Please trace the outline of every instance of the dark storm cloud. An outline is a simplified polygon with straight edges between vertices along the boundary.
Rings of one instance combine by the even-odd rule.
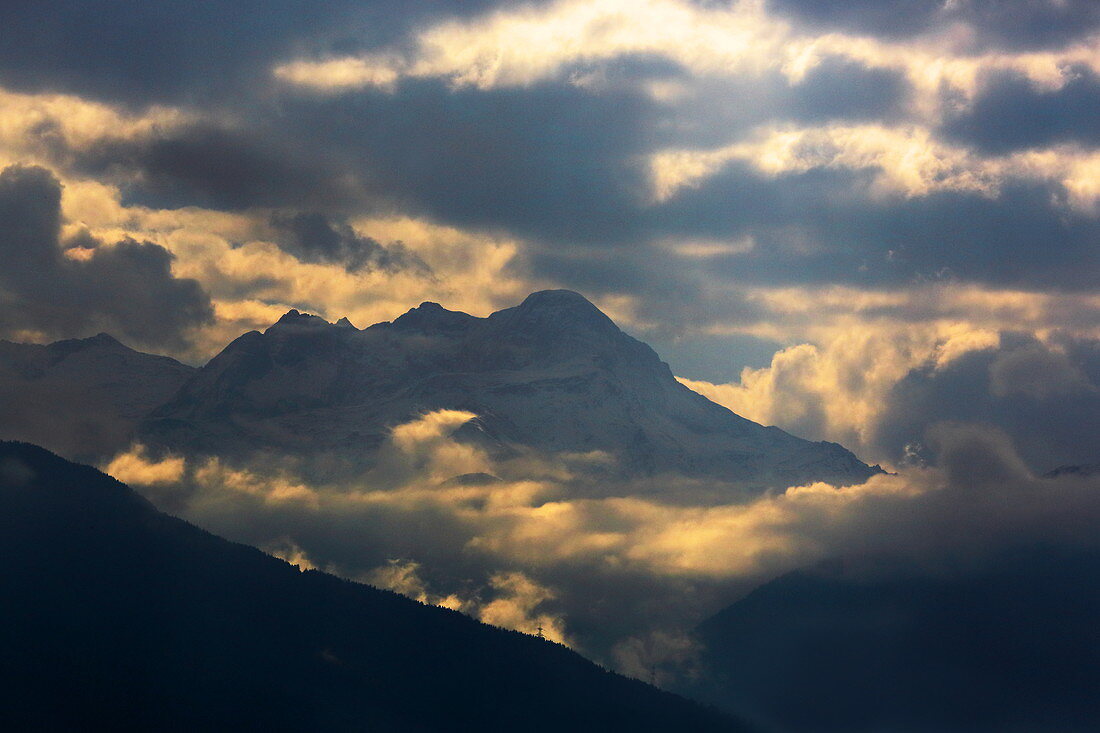
[[[368,91],[327,100],[305,97],[285,104],[287,123],[300,139],[317,138],[355,162],[367,187],[418,212],[463,226],[504,227],[523,236],[569,243],[612,243],[638,237],[636,213],[643,193],[643,171],[634,158],[646,150],[647,124],[655,107],[637,94],[616,92],[599,95],[562,84],[544,84],[522,89],[452,89],[440,81],[409,81],[392,94]]]
[[[264,73],[272,58],[291,50],[295,37],[308,36],[347,12],[351,3],[317,4],[293,0],[279,0],[275,3],[253,0],[228,4],[200,2],[146,2],[142,0],[117,0],[94,3],[60,0],[47,9],[36,3],[5,3],[0,11],[0,27],[4,28],[5,43],[0,44],[0,78],[6,86],[34,90],[61,90],[138,102],[175,98],[202,89],[232,87],[253,76]]]
[[[762,72],[757,76],[735,76],[690,79],[684,86],[685,97],[676,104],[662,106],[649,126],[655,148],[718,148],[749,134],[757,127],[778,122],[806,124],[829,122],[877,120],[890,121],[903,119],[911,87],[900,71],[872,69],[850,60],[828,55],[795,84],[778,69]]]
[[[972,0],[952,7],[952,13],[948,17],[961,19],[969,23],[989,45],[1000,45],[1021,49],[1052,48],[1083,40],[1100,29],[1100,5],[1091,0],[983,0]]]
[[[429,271],[428,266],[400,242],[384,245],[370,237],[361,235],[345,222],[332,220],[317,212],[291,214],[280,213],[273,216],[272,223],[283,234],[276,240],[279,247],[304,262],[338,263],[343,265],[348,272],[356,272],[362,270],[381,270],[391,272],[411,269],[425,274]]]
[[[234,210],[260,207],[318,211],[336,216],[397,207],[462,226],[501,228],[537,240],[590,244],[635,240],[646,180],[639,156],[645,152],[655,106],[633,91],[597,95],[565,84],[546,84],[527,89],[453,90],[441,81],[410,81],[393,93],[369,91],[323,99],[309,94],[284,98],[275,117],[252,109],[253,117],[235,127],[202,122],[129,140],[111,139],[72,154],[77,169],[87,174],[112,176],[121,183],[127,202],[166,207],[195,206]]]
[[[441,79],[404,79],[389,91],[370,89],[333,95],[271,85],[271,69],[276,62],[408,44],[407,32],[458,13],[482,13],[490,4],[322,3],[316,8],[282,0],[261,9],[250,0],[242,5],[107,3],[94,18],[85,3],[61,4],[72,12],[48,23],[53,40],[31,35],[0,49],[0,83],[67,89],[140,101],[163,99],[184,102],[209,120],[67,153],[78,172],[121,184],[125,204],[283,210],[281,246],[305,261],[340,262],[349,268],[398,266],[397,250],[343,228],[352,215],[396,212],[522,238],[517,269],[591,294],[640,294],[659,319],[682,323],[757,316],[740,301],[716,309],[698,295],[707,283],[805,284],[836,282],[872,287],[947,277],[998,285],[1083,289],[1096,282],[1098,220],[1057,203],[1062,194],[1054,185],[1013,185],[994,198],[966,192],[883,198],[869,191],[876,171],[827,169],[769,177],[741,163],[660,205],[650,204],[647,155],[662,148],[716,147],[747,138],[761,124],[904,119],[909,88],[900,74],[828,57],[795,85],[780,73],[697,79],[670,61],[639,54],[573,64],[550,80],[523,87],[484,89],[454,86]],[[1011,79],[988,86],[969,116],[952,121],[954,134],[986,149],[1063,140],[1091,141],[1096,78],[1083,74],[1053,96],[1020,90]],[[892,24],[906,34],[942,21],[942,3],[790,3],[774,6],[818,21]],[[670,238],[732,239],[750,235],[757,244],[751,251],[687,262],[652,244]],[[655,79],[683,83],[688,102],[651,99],[641,82]],[[14,35],[42,13],[4,7]],[[950,12],[955,19],[990,13],[985,3],[967,3]],[[1004,5],[1009,18],[1033,17],[1041,3]],[[63,139],[47,125],[37,133],[46,147],[64,146]],[[570,82],[590,72],[597,81],[584,89]],[[212,103],[209,92],[233,88]],[[103,52],[89,50],[94,35]]]
[[[482,12],[493,2],[441,2],[430,0],[329,0],[319,3],[306,0],[240,0],[229,4],[196,0],[103,0],[93,3],[76,0],[54,0],[49,3],[10,2],[0,4],[0,85],[27,91],[61,91],[140,104],[156,101],[197,102],[268,87],[272,65],[294,53],[349,53],[378,44],[393,42],[411,27],[434,16],[448,17]]]
[[[813,25],[819,25],[831,29],[846,30],[890,37],[903,37],[920,33],[930,27],[937,12],[943,5],[942,0],[771,0],[770,5],[772,10],[784,15],[788,15]]]
[[[1025,335],[1004,334],[1000,348],[970,352],[938,370],[930,366],[913,371],[893,388],[876,430],[878,443],[898,460],[904,456],[906,445],[920,444],[931,424],[947,420],[995,425],[1011,437],[1024,461],[1038,474],[1063,466],[1095,463],[1100,450],[1100,343],[1067,341],[1056,351]]]
[[[1062,88],[1055,91],[1041,91],[1019,74],[1000,74],[986,81],[978,97],[968,109],[945,124],[944,131],[949,137],[987,153],[1002,154],[1021,149],[1040,147],[1061,143],[1077,143],[1087,147],[1100,145],[1100,78],[1089,69],[1070,70],[1071,78]]]
[[[320,151],[307,151],[304,145],[268,130],[261,122],[247,130],[233,129],[202,123],[128,140],[109,139],[76,154],[75,167],[84,173],[120,177],[126,202],[168,208],[195,206],[225,210],[296,205],[346,207],[360,195],[346,171]]]
[[[213,313],[209,297],[194,280],[173,278],[170,270],[172,255],[159,245],[127,239],[106,247],[85,234],[64,245],[92,250],[90,258],[74,259],[64,256],[59,238],[61,222],[60,202],[61,186],[51,173],[41,168],[12,166],[0,173],[0,300],[0,333],[9,334],[22,330],[42,330],[52,337],[85,336],[98,330],[109,330],[139,343],[154,346],[180,346],[186,343],[186,329],[212,321]]]
[[[882,69],[871,69],[852,61],[834,58],[828,58],[811,70],[793,90],[789,118],[812,122],[841,119],[846,120],[876,119],[889,120],[900,117],[908,86],[901,72]]]
[[[876,173],[869,170],[818,170],[769,178],[742,164],[731,164],[726,171],[698,189],[683,192],[654,213],[655,226],[668,227],[667,232],[715,237],[752,234],[758,245],[749,253],[711,261],[712,270],[757,282],[784,284],[840,282],[869,287],[948,278],[1003,286],[1030,286],[1057,290],[1092,289],[1100,268],[1100,257],[1094,245],[1100,235],[1100,223],[1095,216],[1060,205],[1058,188],[1042,184],[1006,184],[995,197],[962,191],[943,191],[906,198],[869,196],[868,188]]]
[[[996,46],[1024,49],[1060,47],[1086,37],[1100,28],[1100,7],[1092,0],[965,0],[949,3],[942,0],[771,0],[770,5],[773,10],[815,27],[890,38],[902,38],[945,29],[956,23],[967,23],[974,32],[976,44],[981,47]]]

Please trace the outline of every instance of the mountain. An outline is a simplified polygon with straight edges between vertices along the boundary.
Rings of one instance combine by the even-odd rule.
[[[846,571],[840,564],[789,574],[765,585],[702,624],[698,629],[710,682],[680,691],[746,713],[769,729],[783,731],[924,731],[931,733],[990,731],[1094,731],[1100,716],[1100,590],[1100,552],[1029,546],[1007,551],[983,565],[933,573],[895,567],[867,576]]]
[[[427,302],[391,322],[358,330],[345,320],[338,324],[292,310],[266,331],[245,333],[197,372],[171,401],[154,411],[139,427],[139,440],[154,447],[187,453],[243,455],[266,449],[297,455],[336,454],[367,464],[392,427],[435,409],[468,410],[479,417],[456,434],[459,439],[478,442],[500,458],[532,451],[554,454],[583,454],[599,451],[613,459],[603,470],[610,476],[629,477],[669,474],[726,481],[757,488],[780,487],[820,480],[843,484],[859,482],[876,472],[838,444],[800,440],[775,427],[764,427],[738,416],[683,386],[651,348],[621,331],[605,314],[579,294],[560,290],[533,293],[521,304],[481,319]]]
[[[150,355],[128,348],[106,333],[90,338],[59,341],[48,345],[25,344],[0,341],[0,438],[24,440],[43,445],[75,459],[98,460],[126,448],[137,423],[156,407],[167,401],[196,370],[167,357]]]
[[[486,626],[458,613],[313,571],[307,572],[248,547],[223,540],[160,512],[124,485],[89,467],[74,464],[29,444],[0,442],[0,548],[6,565],[0,583],[0,702],[7,730],[40,730],[487,731],[638,730],[733,731],[745,729],[730,719],[678,697],[603,670],[564,647],[531,636]]]

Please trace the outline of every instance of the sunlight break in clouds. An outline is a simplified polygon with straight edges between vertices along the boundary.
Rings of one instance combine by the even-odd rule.
[[[698,73],[728,73],[739,70],[758,70],[769,66],[786,29],[784,25],[766,17],[758,0],[735,3],[728,9],[707,10],[670,0],[600,0],[596,2],[564,0],[546,7],[528,6],[505,10],[468,23],[454,22],[429,28],[418,35],[412,56],[404,59],[387,54],[309,62],[300,60],[276,67],[275,75],[288,82],[329,91],[372,85],[388,87],[399,77],[445,77],[458,86],[472,86],[483,89],[501,86],[526,86],[557,75],[566,66],[601,61],[629,54],[653,54],[670,58]]]
[[[685,188],[694,188],[721,172],[732,162],[743,161],[767,176],[802,174],[815,169],[877,170],[872,192],[879,196],[924,197],[939,191],[970,192],[994,198],[1004,183],[1013,180],[1053,181],[1065,190],[1069,204],[1084,211],[1094,211],[1100,192],[1093,177],[1100,164],[1100,154],[1066,146],[985,159],[964,149],[935,141],[930,131],[921,127],[889,128],[877,125],[835,126],[797,129],[765,128],[750,136],[750,140],[711,150],[664,150],[650,157],[652,195],[658,203],[669,199]]]
[[[891,406],[890,392],[915,369],[930,369],[933,376],[944,373],[969,354],[999,349],[1004,334],[1026,333],[1057,355],[1066,340],[1088,344],[1100,338],[1100,300],[1079,293],[1050,293],[976,287],[946,280],[890,291],[840,287],[753,289],[746,297],[763,305],[768,317],[759,323],[739,324],[740,331],[790,344],[775,353],[767,366],[742,368],[738,381],[718,385],[704,380],[680,379],[688,387],[754,421],[778,426],[804,437],[840,442],[871,462],[892,464],[898,457],[884,454],[875,439]],[[1068,366],[1035,374],[1035,379],[1053,382],[1033,387],[1032,392],[1063,389]]]
[[[913,87],[912,111],[927,122],[939,120],[947,97],[972,100],[987,74],[1010,72],[1020,74],[1037,88],[1057,91],[1071,79],[1073,67],[1100,71],[1100,52],[1094,38],[1056,51],[1014,53],[1000,50],[976,52],[969,47],[969,34],[961,27],[942,34],[897,41],[832,32],[815,36],[798,34],[760,0],[744,0],[706,6],[672,0],[598,0],[594,1],[561,0],[545,6],[521,5],[471,20],[445,22],[419,31],[407,53],[394,51],[318,60],[298,59],[275,66],[274,75],[287,83],[326,92],[373,86],[391,90],[400,78],[445,78],[456,86],[471,86],[481,89],[528,85],[551,79],[578,67],[568,78],[582,87],[590,77],[583,67],[619,58],[646,55],[668,59],[698,78],[762,74],[766,70],[778,70],[793,84],[801,83],[809,72],[831,58],[847,59],[869,68],[900,71]],[[676,99],[668,84],[656,82],[649,87],[657,100]]]
[[[522,241],[498,234],[468,230],[407,216],[363,216],[352,219],[353,232],[389,243],[399,243],[426,264],[429,270],[408,268],[391,271],[379,268],[350,271],[341,263],[304,262],[275,245],[269,211],[229,212],[193,207],[162,209],[123,203],[122,187],[84,178],[62,177],[63,237],[90,235],[110,242],[128,238],[160,244],[176,257],[171,266],[174,276],[195,279],[211,296],[216,318],[192,334],[192,348],[172,354],[189,362],[203,362],[245,331],[265,329],[292,307],[308,309],[333,321],[345,316],[361,327],[396,318],[418,301],[444,299],[453,307],[484,316],[502,305],[522,298],[531,288],[514,266]],[[66,250],[66,256],[75,257],[79,250]]]
[[[195,119],[195,114],[173,107],[153,105],[138,113],[68,94],[27,94],[0,89],[0,167],[17,162],[45,163],[60,145],[69,150],[86,150],[106,140],[129,140],[145,138],[158,131],[162,132],[180,127]]]
[[[686,386],[743,416],[766,425],[777,425],[802,436],[836,441],[851,446],[867,459],[888,462],[891,458],[878,454],[871,438],[877,422],[887,404],[888,393],[910,370],[930,362],[942,367],[968,351],[996,346],[999,342],[998,332],[972,328],[965,323],[946,323],[926,326],[852,325],[829,334],[820,346],[806,342],[777,351],[768,367],[742,369],[738,384],[714,384],[699,380],[680,379]]]

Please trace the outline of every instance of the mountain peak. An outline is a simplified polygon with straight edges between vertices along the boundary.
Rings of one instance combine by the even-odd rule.
[[[335,325],[342,328],[350,328],[355,329],[355,327],[349,319],[345,316],[343,316],[337,321],[336,321]]]
[[[281,317],[270,327],[265,332],[278,328],[290,327],[297,328],[302,327],[313,328],[323,326],[331,326],[332,324],[320,317],[312,314],[300,312],[296,309],[291,309]]]
[[[393,326],[402,330],[451,330],[464,327],[477,320],[472,316],[462,312],[449,310],[435,302],[425,301],[393,321]]]
[[[490,318],[497,319],[507,327],[528,331],[572,332],[576,335],[585,332],[617,332],[618,328],[610,318],[581,294],[567,290],[545,290],[532,293],[518,306],[494,313]]]
[[[89,344],[108,346],[123,345],[116,338],[105,332],[101,332],[94,336],[86,339],[85,342]]]
[[[112,336],[104,332],[102,332],[94,336],[85,338],[60,340],[52,343],[47,346],[51,353],[66,355],[84,351],[88,349],[116,349],[129,350],[129,348]]]
[[[564,308],[573,309],[581,309],[599,311],[597,307],[581,294],[574,291],[563,289],[553,289],[533,292],[520,304],[520,308],[529,309],[560,309]]]

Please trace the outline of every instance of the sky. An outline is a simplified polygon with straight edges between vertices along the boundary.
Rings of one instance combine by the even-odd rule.
[[[746,417],[808,438],[840,442],[868,462],[918,476],[905,486],[961,486],[951,460],[969,444],[1016,487],[1060,466],[1095,463],[1100,450],[1100,4],[1089,0],[569,0],[518,2],[240,0],[233,3],[57,0],[0,4],[0,339],[43,342],[108,331],[129,345],[200,365],[243,331],[265,328],[291,307],[362,326],[394,318],[424,300],[483,316],[544,288],[583,292],[629,333],[653,345],[686,384]],[[619,505],[656,549],[638,562],[682,579],[650,507]],[[785,559],[788,566],[867,529],[860,513],[836,520],[846,528]],[[491,582],[529,598],[542,585],[497,567]],[[806,496],[814,511],[767,505],[754,520],[832,515]],[[391,586],[422,581],[407,562],[392,566]],[[744,528],[749,520],[728,507],[717,526]],[[249,482],[212,468],[204,485]],[[908,491],[882,477],[867,491]],[[1076,497],[1053,514],[1071,517]]]
[[[429,300],[480,316],[515,303],[532,290],[560,286],[584,293],[631,333],[649,342],[697,389],[753,419],[850,446],[869,460],[901,461],[918,428],[941,413],[1015,428],[1038,423],[1059,443],[1096,404],[1100,166],[1100,7],[1075,0],[860,2],[743,1],[375,2],[174,3],[106,2],[7,3],[0,11],[0,221],[4,226],[0,337],[42,341],[109,331],[131,345],[201,364],[242,331],[267,326],[290,306],[368,326]],[[1081,445],[1056,447],[1036,438],[1026,449],[1038,469],[1082,460]]]

